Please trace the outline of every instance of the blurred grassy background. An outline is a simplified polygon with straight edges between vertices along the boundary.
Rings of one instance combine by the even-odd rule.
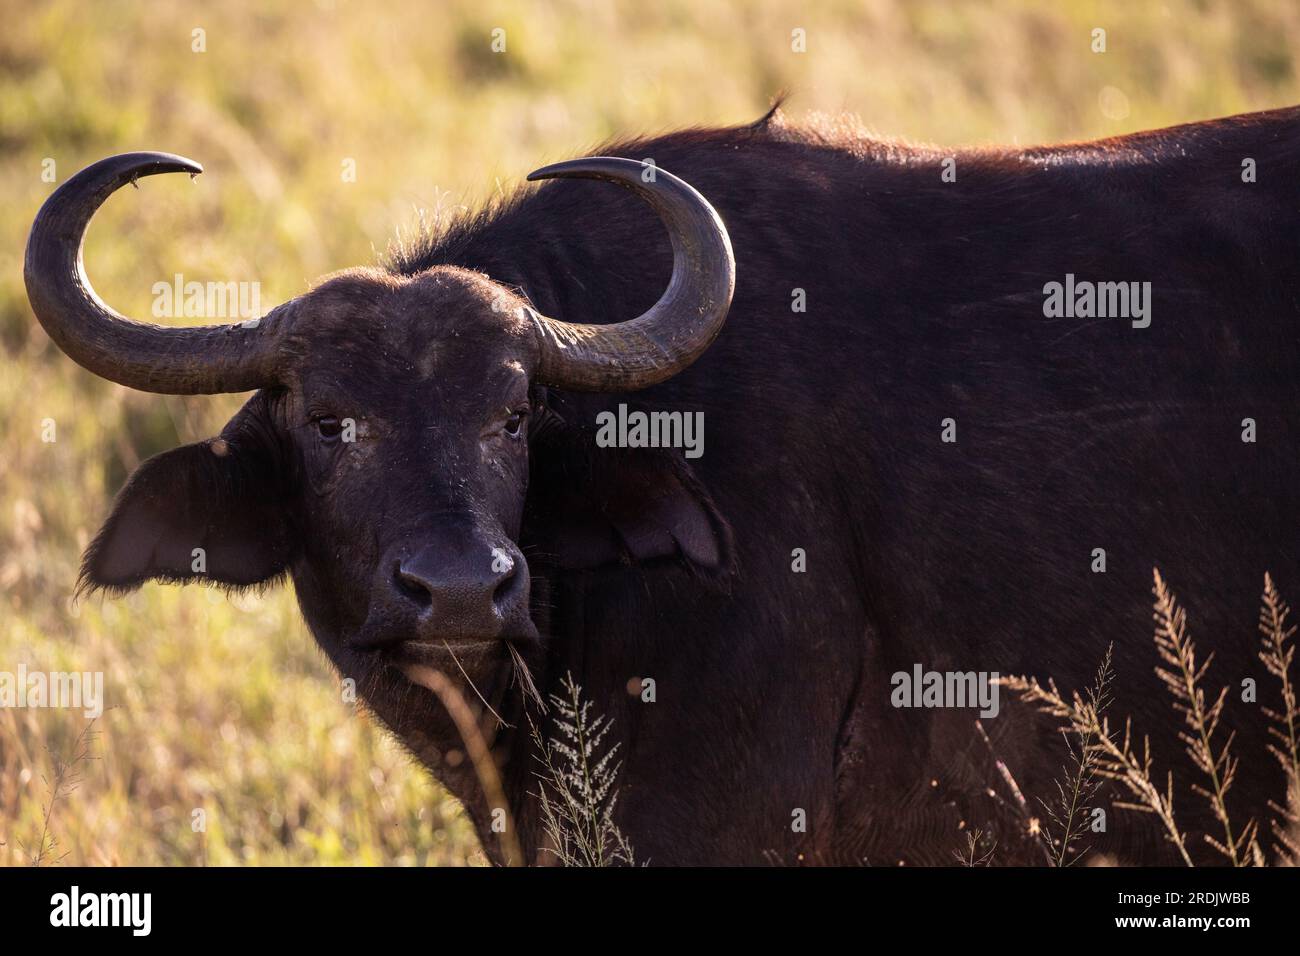
[[[434,211],[478,202],[546,162],[579,153],[609,136],[756,119],[780,88],[793,91],[786,111],[851,111],[884,134],[949,144],[1086,138],[1300,102],[1293,49],[1300,49],[1300,7],[1289,0],[1174,2],[894,2],[890,0],[623,3],[451,0],[436,3],[65,3],[0,1],[0,671],[104,671],[107,705],[75,791],[59,798],[49,819],[57,856],[72,864],[468,863],[482,859],[460,809],[350,703],[300,621],[289,589],[235,600],[198,588],[148,587],[125,600],[69,602],[79,555],[128,472],[147,455],[215,433],[240,398],[168,398],[136,394],[95,379],[58,353],[32,320],[20,276],[26,229],[52,185],[41,180],[42,160],[55,160],[58,181],[109,153],[148,148],[180,152],[206,164],[202,178],[158,177],[112,198],[90,232],[86,262],[99,292],[120,311],[148,318],[152,285],[181,271],[189,281],[260,281],[264,308],[299,292],[318,274],[371,261],[419,207]],[[54,754],[69,752],[86,722],[79,711],[0,710],[0,863],[23,864],[40,839]],[[1107,30],[1107,53],[1091,52],[1093,28]],[[791,52],[792,29],[807,31],[807,53]],[[207,811],[207,833],[191,832],[193,809]],[[41,442],[43,420],[54,419],[58,441]],[[490,49],[496,27],[505,29],[505,53]],[[205,30],[206,52],[192,52],[194,29]],[[355,160],[356,182],[340,176],[346,159]]]

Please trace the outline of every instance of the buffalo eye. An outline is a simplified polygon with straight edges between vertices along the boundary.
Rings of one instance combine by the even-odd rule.
[[[341,436],[342,430],[342,424],[338,418],[330,416],[316,418],[316,426],[319,434],[322,439],[329,442],[335,441]]]
[[[521,412],[513,412],[506,419],[504,425],[504,430],[507,435],[513,438],[518,437],[521,432],[525,415]]]

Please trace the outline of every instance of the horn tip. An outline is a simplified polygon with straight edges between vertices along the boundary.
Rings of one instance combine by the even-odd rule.
[[[106,164],[112,164],[114,168],[128,170],[136,177],[153,175],[161,173],[184,172],[193,177],[205,172],[202,164],[186,157],[171,153],[158,151],[139,152],[122,154],[102,161]]]
[[[201,163],[183,156],[167,153],[151,154],[154,162],[167,171],[182,172],[195,176],[204,172],[204,168]]]
[[[621,157],[601,156],[589,156],[551,164],[533,171],[525,179],[531,182],[540,180],[558,178],[617,178],[614,174],[630,175],[646,167],[646,163]]]

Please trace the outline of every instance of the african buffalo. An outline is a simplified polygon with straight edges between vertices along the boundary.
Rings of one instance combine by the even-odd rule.
[[[123,591],[152,579],[252,587],[290,575],[313,635],[374,711],[466,806],[493,861],[506,855],[471,762],[448,762],[461,736],[419,674],[436,668],[501,714],[492,742],[520,843],[531,856],[543,845],[535,753],[521,668],[548,693],[570,672],[613,723],[623,761],[616,820],[642,860],[658,864],[842,862],[950,863],[963,829],[994,818],[990,746],[1030,796],[1049,792],[1063,755],[1055,728],[1007,700],[976,736],[976,709],[895,707],[891,675],[912,670],[1050,674],[1066,689],[1084,686],[1114,641],[1118,710],[1153,735],[1157,767],[1193,779],[1174,736],[1178,723],[1152,671],[1150,570],[1157,565],[1185,602],[1203,654],[1215,650],[1214,686],[1268,678],[1255,656],[1254,612],[1264,571],[1300,589],[1300,361],[1300,110],[1290,108],[1078,145],[945,151],[874,139],[842,120],[789,124],[776,109],[755,124],[624,142],[529,177],[563,179],[515,195],[397,252],[383,267],[339,272],[252,324],[166,329],[121,318],[90,289],[79,252],[88,219],[112,191],[147,174],[200,169],[179,156],[139,152],[97,162],[57,189],[37,216],[27,248],[26,283],[35,314],[59,348],[95,374],[139,390],[176,394],[256,391],[217,439],[161,453],[134,473],[85,557],[83,587]],[[625,402],[631,409],[704,414],[703,455],[596,442],[598,418]],[[1264,717],[1232,692],[1227,713],[1245,756],[1230,800],[1253,813],[1282,788],[1280,771],[1263,753]],[[1168,862],[1171,851],[1149,818],[1116,812],[1093,846],[1128,862]],[[1214,822],[1188,797],[1178,807],[1197,855]],[[1006,839],[999,859],[1031,852]]]

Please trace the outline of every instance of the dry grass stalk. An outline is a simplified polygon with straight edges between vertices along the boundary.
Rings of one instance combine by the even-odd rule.
[[[43,778],[49,791],[48,801],[43,807],[42,829],[35,848],[30,850],[20,842],[19,846],[26,853],[31,853],[30,865],[37,867],[49,862],[60,862],[64,856],[50,859],[58,847],[58,840],[52,835],[51,826],[54,809],[58,801],[75,791],[81,781],[81,764],[93,759],[88,748],[96,735],[93,730],[96,719],[91,719],[74,740],[70,756],[65,757],[51,749],[47,748],[54,770],[53,778]]]
[[[1043,852],[1045,861],[1050,862],[1052,858],[1047,847],[1042,844],[1040,836],[1040,821],[1030,813],[1028,802],[1006,763],[998,757],[991,740],[981,721],[977,719],[974,723],[976,732],[984,744],[999,776],[1011,799],[1007,800],[992,787],[986,789],[985,794],[995,801],[999,807],[1009,811],[1017,818],[1024,832],[1034,838],[1036,844]],[[965,858],[962,850],[953,850],[954,855],[959,859]],[[992,848],[987,855],[992,856]]]
[[[440,670],[423,665],[414,665],[407,670],[408,676],[437,696],[456,726],[490,807],[502,810],[505,815],[505,829],[500,835],[500,844],[507,866],[522,866],[525,860],[498,770],[474,713],[463,695],[450,679]]]
[[[970,868],[991,866],[997,843],[987,837],[983,830],[977,829],[965,834],[967,844],[965,851],[953,850],[953,856],[960,865]]]
[[[1172,773],[1168,777],[1163,789],[1152,780],[1152,763],[1149,740],[1144,738],[1140,755],[1135,749],[1130,722],[1126,721],[1122,737],[1117,739],[1102,711],[1110,698],[1100,692],[1083,697],[1076,690],[1068,700],[1050,678],[1045,686],[1036,679],[1010,675],[1001,679],[1001,683],[1019,694],[1021,698],[1062,723],[1066,732],[1078,741],[1088,741],[1087,750],[1094,755],[1089,764],[1089,773],[1120,783],[1132,795],[1133,801],[1116,801],[1116,807],[1153,814],[1160,822],[1168,839],[1188,867],[1194,865],[1187,850],[1185,836],[1179,828],[1174,815]],[[1083,853],[1077,853],[1069,859],[1076,863]]]
[[[1289,676],[1296,651],[1292,640],[1297,628],[1288,622],[1290,608],[1281,598],[1270,575],[1266,572],[1260,612],[1259,629],[1262,635],[1262,649],[1258,655],[1269,673],[1280,681],[1282,704],[1280,712],[1264,707],[1264,712],[1273,724],[1268,731],[1273,740],[1267,744],[1268,751],[1278,760],[1286,777],[1285,805],[1269,800],[1269,807],[1277,816],[1270,822],[1279,861],[1292,866],[1300,865],[1300,748],[1297,728],[1300,718],[1296,689]]]
[[[1115,807],[1154,814],[1185,864],[1194,865],[1174,814],[1172,773],[1161,787],[1153,779],[1149,738],[1143,737],[1140,751],[1135,747],[1131,724],[1126,719],[1122,736],[1113,732],[1103,712],[1109,700],[1109,649],[1093,691],[1085,698],[1076,693],[1068,700],[1050,679],[1045,686],[1035,678],[1007,677],[1000,682],[1060,722],[1079,745],[1070,749],[1075,768],[1067,787],[1058,783],[1058,813],[1051,819],[1066,835],[1059,847],[1058,861],[1077,861],[1084,853],[1069,854],[1080,833],[1071,824],[1074,806],[1086,806],[1087,798],[1076,799],[1076,793],[1086,793],[1093,774],[1121,783],[1132,797],[1132,801],[1115,801]],[[1194,766],[1206,777],[1206,785],[1192,784],[1192,791],[1206,799],[1223,832],[1222,840],[1206,833],[1205,842],[1234,866],[1265,865],[1254,818],[1237,828],[1229,813],[1227,797],[1235,779],[1238,762],[1232,751],[1235,734],[1216,742],[1227,696],[1227,686],[1209,704],[1202,685],[1214,655],[1198,663],[1195,645],[1188,635],[1185,614],[1159,572],[1154,570],[1154,642],[1161,662],[1156,669],[1185,725],[1177,734]],[[1270,575],[1266,574],[1259,618],[1262,648],[1259,655],[1269,673],[1280,681],[1281,710],[1263,709],[1270,720],[1268,750],[1281,765],[1287,782],[1284,802],[1267,801],[1276,817],[1270,822],[1279,863],[1300,864],[1300,709],[1292,673],[1296,627],[1289,623],[1290,608],[1281,598]]]
[[[531,701],[544,716],[547,712],[546,705],[537,687],[527,663],[522,654],[513,643],[507,643],[507,648],[511,656],[514,680],[517,680],[527,701]]]
[[[1207,706],[1205,693],[1200,685],[1214,657],[1212,653],[1198,666],[1195,647],[1186,631],[1186,616],[1157,569],[1153,571],[1155,603],[1155,646],[1165,666],[1156,668],[1156,672],[1172,696],[1175,709],[1183,715],[1187,727],[1178,734],[1195,766],[1208,778],[1209,787],[1192,784],[1193,791],[1207,799],[1224,832],[1222,841],[1205,834],[1206,841],[1235,866],[1247,865],[1255,856],[1256,824],[1253,818],[1235,834],[1226,800],[1235,778],[1238,762],[1231,749],[1235,734],[1231,733],[1217,751],[1214,737],[1219,727],[1228,688],[1223,687],[1212,704]]]
[[[1069,761],[1062,769],[1062,778],[1056,780],[1057,798],[1052,804],[1039,798],[1051,824],[1042,826],[1042,834],[1056,867],[1070,866],[1079,861],[1089,849],[1081,844],[1088,830],[1087,816],[1101,782],[1096,730],[1081,727],[1076,733],[1063,732]],[[1101,718],[1110,702],[1109,686],[1113,677],[1112,660],[1113,645],[1109,645],[1102,662],[1084,700],[1090,712]]]
[[[581,700],[581,687],[567,674],[563,682],[565,696],[550,695],[558,736],[546,741],[530,718],[533,737],[544,772],[539,774],[539,796],[543,826],[552,846],[544,848],[566,866],[602,867],[634,864],[633,848],[612,820],[617,800],[616,780],[622,763],[614,761],[620,745],[616,743],[601,754],[602,744],[612,724],[605,716],[591,716],[591,702]]]

